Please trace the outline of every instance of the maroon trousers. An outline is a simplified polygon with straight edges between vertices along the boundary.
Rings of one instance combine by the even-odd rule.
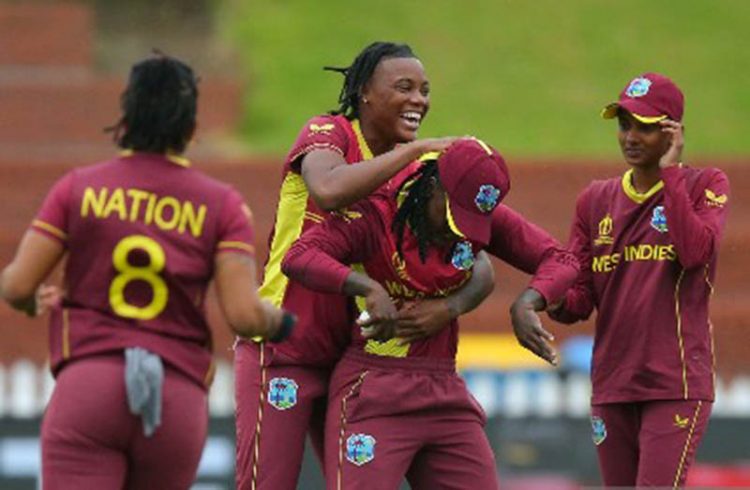
[[[301,469],[305,438],[309,434],[314,448],[321,462],[323,457],[323,427],[330,369],[296,365],[293,360],[282,355],[267,345],[249,342],[238,342],[235,348],[236,452],[236,485],[238,490],[295,490]]]
[[[162,490],[166,489],[183,490],[189,488],[195,477],[205,441],[207,429],[207,403],[205,391],[180,373],[166,366],[163,390],[162,423],[150,438],[144,437],[141,419],[131,414],[128,409],[124,377],[124,356],[120,354],[87,358],[74,361],[60,372],[42,423],[41,437],[42,447],[42,481],[44,490],[113,489]]]
[[[705,432],[712,406],[712,402],[693,400],[665,400],[628,403],[619,403],[596,405],[592,407],[592,420],[593,438],[596,445],[603,482],[607,486],[655,486],[675,488],[684,486],[689,468],[694,460],[696,451]]]
[[[463,381],[456,372],[454,362],[447,359],[379,357],[349,349],[332,374],[326,425],[326,476],[328,489],[375,489],[379,490],[398,489],[405,476],[414,490],[447,488],[492,490],[499,487],[494,457],[483,427],[486,421],[484,412],[468,391]]]

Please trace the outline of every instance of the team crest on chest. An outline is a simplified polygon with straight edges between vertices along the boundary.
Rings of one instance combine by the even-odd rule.
[[[606,426],[602,418],[595,416],[591,416],[592,432],[592,438],[595,445],[599,445],[606,439],[607,435]]]
[[[460,241],[454,247],[451,262],[454,267],[459,270],[468,270],[473,267],[475,259],[471,244],[466,241]]]
[[[664,213],[664,206],[656,206],[653,210],[651,221],[651,226],[662,234],[668,231],[666,215]]]
[[[373,436],[366,434],[359,433],[350,435],[346,442],[346,459],[353,464],[357,466],[361,466],[373,460],[375,456],[374,452],[376,441]]]
[[[270,380],[268,394],[268,402],[278,410],[286,410],[294,407],[297,403],[298,384],[293,380],[289,378],[278,377]]]

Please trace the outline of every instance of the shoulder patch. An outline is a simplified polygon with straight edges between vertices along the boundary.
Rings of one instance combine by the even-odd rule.
[[[323,124],[311,123],[309,126],[309,130],[311,134],[327,134],[331,132],[336,126],[332,123],[327,123]]]
[[[706,203],[708,206],[717,207],[723,207],[728,200],[728,196],[725,194],[717,195],[710,189],[705,189]]]

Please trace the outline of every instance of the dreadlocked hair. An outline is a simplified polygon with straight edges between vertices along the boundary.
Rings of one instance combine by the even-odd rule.
[[[403,200],[400,204],[392,224],[392,230],[397,236],[396,246],[399,257],[403,259],[402,244],[407,223],[417,240],[419,256],[423,264],[426,259],[426,255],[429,244],[429,222],[427,214],[427,206],[435,188],[435,182],[439,181],[438,167],[436,161],[429,161],[423,165],[396,190],[397,202],[403,194]]]
[[[155,50],[152,56],[134,65],[131,70],[127,86],[120,99],[122,115],[118,122],[104,131],[114,132],[113,139],[121,148],[147,152],[164,153],[169,151],[180,153],[184,151],[194,132],[196,124],[198,90],[197,86],[198,80],[189,65]]]
[[[374,42],[362,50],[349,67],[340,67],[324,66],[324,70],[337,72],[344,75],[344,82],[338,98],[339,108],[329,112],[334,115],[343,114],[348,120],[359,118],[359,100],[364,87],[370,79],[380,61],[389,58],[417,58],[408,44],[399,44],[388,42]]]

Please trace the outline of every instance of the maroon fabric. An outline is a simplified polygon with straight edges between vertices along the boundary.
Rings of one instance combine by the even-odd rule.
[[[292,335],[277,347],[278,351],[298,360],[298,364],[331,367],[349,342],[349,327],[351,323],[354,309],[349,298],[336,294],[326,294],[313,291],[295,281],[289,281],[283,293],[282,307],[296,315],[298,320]],[[282,171],[282,179],[290,173],[300,173],[301,161],[306,154],[315,150],[330,150],[341,154],[348,164],[363,161],[366,150],[360,147],[351,122],[342,116],[321,115],[312,118],[305,123],[287,156]],[[301,234],[306,233],[308,229],[323,219],[328,213],[319,209],[311,198],[306,195],[306,209]],[[275,223],[268,240],[270,253],[284,255],[287,250],[274,250],[272,246],[280,218],[277,214]]]
[[[587,318],[595,307],[597,312],[592,375],[594,404],[663,399],[714,400],[713,344],[708,309],[717,263],[719,245],[728,209],[729,183],[725,174],[716,169],[671,168],[663,172],[664,188],[639,204],[626,195],[620,178],[594,182],[579,197],[569,245],[581,263],[579,282],[567,293],[564,309],[552,316],[560,321],[569,322]]]
[[[308,434],[321,462],[323,459],[323,423],[325,416],[328,382],[330,371],[326,369],[298,365],[296,360],[288,358],[267,345],[250,343],[238,343],[235,349],[236,448],[236,484],[238,490],[255,489],[261,490],[292,489],[296,488],[303,456],[305,438]],[[293,381],[297,385],[295,405],[281,410],[278,404],[271,403],[271,384],[280,379]],[[261,407],[261,396],[264,401]]]
[[[712,407],[710,402],[695,400],[674,400],[596,405],[592,407],[592,424],[600,426],[595,433],[595,441],[601,441],[597,445],[598,459],[604,485],[608,487],[649,487],[680,488],[684,486],[689,470],[706,429]],[[606,431],[606,437],[601,440],[602,428]]]
[[[466,138],[457,141],[438,157],[437,163],[441,183],[447,194],[451,213],[459,230],[469,239],[485,245],[489,242],[491,230],[491,212],[500,201],[505,198],[510,189],[510,176],[503,157],[493,148],[472,138]]]
[[[183,490],[190,487],[194,480],[206,437],[208,414],[205,392],[178,372],[168,367],[165,371],[162,406],[162,423],[150,438],[144,437],[141,419],[128,411],[124,376],[124,355],[114,355],[90,357],[72,362],[59,374],[51,399],[44,416],[41,432],[42,452],[42,487],[46,490],[75,490],[84,489]]]
[[[368,276],[383,285],[397,305],[423,297],[443,297],[464,285],[471,275],[471,269],[459,269],[450,258],[457,244],[439,248],[433,246],[428,248],[424,264],[420,259],[416,238],[407,228],[404,234],[403,251],[403,260],[398,257],[396,245],[397,240],[391,226],[396,210],[396,198],[378,194],[351,207],[345,212],[334,214],[325,222],[307,232],[292,246],[283,263],[283,270],[290,277],[312,288],[327,292],[340,290],[344,271],[337,264],[362,263]],[[440,357],[454,359],[457,348],[458,323],[454,320],[451,324],[430,338],[417,341],[409,345],[408,356]],[[368,341],[363,338],[357,325],[352,323],[352,346],[364,350]],[[478,245],[460,241],[474,255],[480,250]]]
[[[539,292],[545,299],[547,304],[551,304],[563,298],[566,290],[574,284],[579,272],[579,264],[574,254],[566,249],[550,234],[538,226],[528,221],[519,213],[501,203],[492,213],[492,230],[491,239],[486,251],[521,271],[533,275],[529,286]]]
[[[656,73],[646,73],[632,80],[622,91],[617,102],[612,104],[623,108],[633,114],[646,117],[653,117],[666,116],[675,121],[682,121],[684,109],[684,97],[680,89],[666,76]]]
[[[391,358],[369,355],[350,350],[338,364],[331,379],[328,414],[326,421],[326,465],[327,489],[349,488],[368,489],[398,488],[405,476],[414,489],[451,488],[474,488],[491,489],[499,487],[494,457],[483,429],[486,419],[480,406],[469,393],[462,379],[456,374],[452,361],[447,359]],[[347,456],[347,441],[358,435],[373,439],[374,443],[373,458],[363,462]]]
[[[229,186],[159,155],[138,153],[124,156],[93,166],[76,169],[64,176],[50,192],[32,226],[34,230],[63,241],[68,249],[64,283],[66,294],[62,309],[53,310],[50,321],[51,370],[56,373],[71,359],[138,346],[153,351],[199,384],[204,385],[211,361],[211,336],[203,311],[205,293],[212,276],[216,253],[223,250],[253,255],[253,234],[249,211],[239,194]],[[156,311],[157,315],[148,319],[123,316],[123,307]],[[167,295],[162,308],[155,301],[157,289]],[[99,206],[93,203],[92,196],[104,196]],[[194,228],[187,219],[189,206],[192,211]],[[116,293],[118,281],[122,299],[118,302]],[[123,253],[118,266],[117,250]],[[163,264],[158,263],[158,254],[163,255]]]
[[[66,296],[62,309],[52,311],[50,326],[51,368],[57,374],[67,361],[86,356],[137,346],[143,347],[159,355],[197,383],[204,385],[211,361],[211,335],[204,316],[204,297],[211,278],[216,254],[223,250],[253,255],[253,235],[250,213],[239,194],[229,186],[176,163],[161,155],[137,153],[131,156],[123,156],[100,164],[71,171],[53,187],[31,227],[35,230],[60,240],[69,248],[64,281]],[[154,312],[156,316],[149,318],[132,317],[124,308]],[[161,308],[155,299],[159,291],[167,296]]]

